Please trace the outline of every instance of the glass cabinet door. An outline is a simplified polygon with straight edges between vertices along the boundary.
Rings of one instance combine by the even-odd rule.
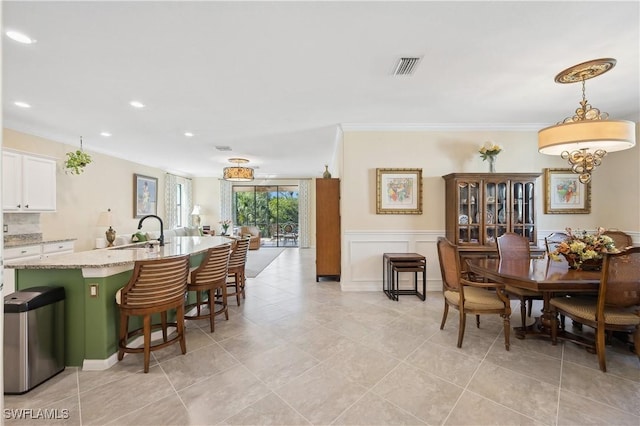
[[[480,190],[480,186],[478,182],[459,182],[457,190],[458,220],[457,229],[458,227],[458,244],[479,244],[480,238],[480,215],[479,204],[481,203]]]
[[[484,244],[495,244],[497,238],[507,232],[508,228],[508,202],[507,198],[508,190],[508,186],[507,182],[485,182],[484,195]]]
[[[512,215],[511,219],[512,232],[522,235],[528,238],[531,243],[536,243],[535,238],[535,220],[534,216],[535,212],[534,187],[534,182],[522,182],[514,181],[512,185],[513,194],[512,199]]]

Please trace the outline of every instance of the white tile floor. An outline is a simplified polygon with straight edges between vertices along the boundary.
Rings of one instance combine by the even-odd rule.
[[[49,409],[68,410],[69,419],[20,421],[5,419],[6,424],[32,423],[37,424],[200,425],[211,424],[240,425],[268,424],[287,425],[323,424],[347,425],[435,425],[534,424],[539,425],[640,424],[640,361],[621,343],[608,348],[608,373],[598,371],[596,356],[570,343],[553,346],[543,339],[517,340],[512,332],[510,352],[505,351],[499,317],[483,317],[480,330],[470,320],[462,349],[457,349],[457,311],[450,312],[445,329],[439,330],[443,303],[440,293],[429,293],[425,303],[412,296],[403,296],[398,303],[388,300],[381,292],[343,293],[336,282],[314,282],[314,250],[288,249],[257,277],[248,280],[246,302],[240,307],[232,306],[229,321],[217,320],[215,334],[208,333],[208,322],[188,323],[187,355],[180,355],[177,345],[154,353],[149,375],[142,373],[142,355],[127,355],[122,362],[104,372],[89,372],[71,368],[23,396],[5,396],[5,409]],[[519,324],[519,309],[515,301],[512,323]]]

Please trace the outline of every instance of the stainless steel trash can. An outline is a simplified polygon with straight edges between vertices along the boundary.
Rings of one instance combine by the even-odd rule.
[[[4,394],[21,394],[27,392],[65,369],[64,354],[64,305],[65,293],[63,287],[33,287],[4,296]]]

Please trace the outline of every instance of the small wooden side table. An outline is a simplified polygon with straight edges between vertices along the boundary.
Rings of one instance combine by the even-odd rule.
[[[383,253],[383,292],[392,300],[398,301],[398,295],[415,295],[424,301],[426,296],[426,260],[425,256],[415,253]],[[399,289],[399,272],[414,272],[414,289]],[[422,273],[422,293],[418,289],[418,273]]]

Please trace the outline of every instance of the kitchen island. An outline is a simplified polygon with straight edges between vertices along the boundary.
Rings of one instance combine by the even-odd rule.
[[[37,286],[60,286],[65,288],[65,365],[70,366],[80,366],[87,370],[100,370],[108,368],[117,362],[118,334],[119,321],[118,308],[115,302],[115,293],[129,281],[136,260],[160,259],[165,257],[190,254],[190,264],[193,268],[199,265],[208,248],[231,242],[227,238],[215,236],[202,237],[173,237],[162,246],[145,247],[149,243],[143,243],[60,255],[39,260],[18,262],[5,266],[16,270],[16,289],[20,291]]]

